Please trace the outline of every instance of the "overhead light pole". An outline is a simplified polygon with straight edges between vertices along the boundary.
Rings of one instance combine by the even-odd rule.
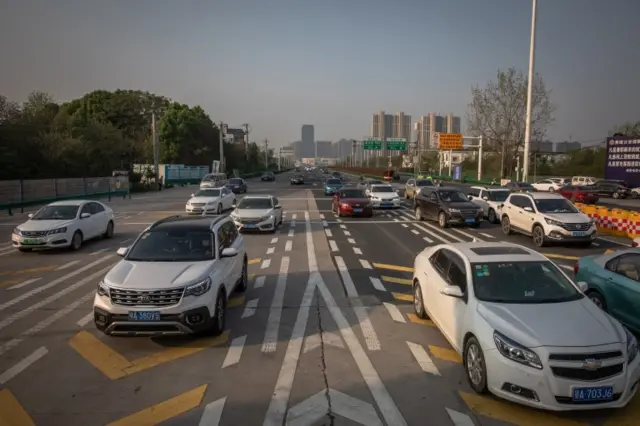
[[[532,102],[532,95],[534,79],[535,53],[536,31],[536,22],[537,0],[532,0],[532,21],[531,32],[530,49],[527,93],[526,116],[525,130],[524,153],[524,159],[522,181],[527,181],[529,168],[529,157],[531,140]]]

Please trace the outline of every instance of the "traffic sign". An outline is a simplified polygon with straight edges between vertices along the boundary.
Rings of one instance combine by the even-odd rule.
[[[382,140],[379,138],[370,138],[363,141],[363,149],[366,150],[381,150],[382,148]]]
[[[462,149],[463,141],[462,134],[458,133],[439,133],[438,138],[439,142],[437,147],[441,150],[458,150]]]
[[[406,148],[407,142],[406,138],[387,138],[386,142],[386,146],[387,150],[396,151],[406,151]]]

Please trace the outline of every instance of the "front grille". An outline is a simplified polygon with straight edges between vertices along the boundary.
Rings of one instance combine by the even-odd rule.
[[[565,229],[571,231],[587,231],[590,227],[591,226],[587,223],[561,223],[561,226]]]
[[[179,303],[184,292],[184,288],[162,290],[146,291],[129,290],[110,288],[110,295],[112,303],[125,306],[171,306]]]
[[[589,353],[569,354],[559,353],[549,354],[549,360],[564,361],[584,361],[588,359],[598,360],[602,360],[618,358],[624,357],[621,351],[607,351],[609,352]]]
[[[624,365],[623,363],[602,367],[596,370],[588,370],[581,368],[575,368],[552,366],[551,369],[555,376],[572,380],[589,381],[593,381],[602,380],[622,373]]]
[[[260,219],[240,219],[240,223],[243,224],[256,224],[260,223]]]
[[[475,217],[477,214],[477,210],[461,210],[460,212],[462,216],[469,217]]]
[[[48,233],[48,231],[21,231],[21,235],[27,237],[42,237],[47,235]]]
[[[207,204],[205,203],[191,203],[191,206],[194,207],[203,207]]]

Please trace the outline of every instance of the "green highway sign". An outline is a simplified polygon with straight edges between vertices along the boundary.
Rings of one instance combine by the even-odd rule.
[[[370,138],[363,141],[363,149],[366,150],[381,150],[382,148],[382,140],[379,138]]]
[[[387,138],[386,143],[387,150],[394,151],[406,151],[407,146],[407,142],[406,138]]]

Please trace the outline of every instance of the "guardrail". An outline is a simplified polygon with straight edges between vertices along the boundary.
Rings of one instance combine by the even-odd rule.
[[[88,198],[108,198],[110,201],[112,197],[121,196],[125,198],[130,195],[129,182],[127,177],[119,176],[114,177],[77,178],[24,180],[0,181],[0,210],[6,210],[9,215],[13,215],[13,210],[20,208],[23,212],[25,207],[44,205],[57,201]]]

